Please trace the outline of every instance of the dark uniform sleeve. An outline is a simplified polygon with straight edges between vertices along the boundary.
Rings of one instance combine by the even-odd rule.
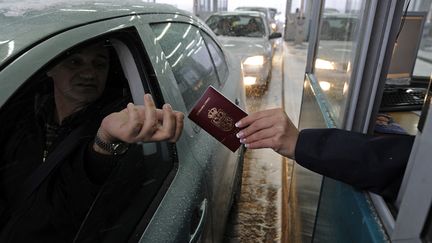
[[[414,136],[402,135],[397,135],[373,137],[358,133],[337,129],[305,129],[300,132],[296,147],[295,158],[297,163],[311,170],[328,177],[342,181],[360,189],[368,190],[381,195],[387,199],[394,200],[397,195],[409,157],[414,139]]]

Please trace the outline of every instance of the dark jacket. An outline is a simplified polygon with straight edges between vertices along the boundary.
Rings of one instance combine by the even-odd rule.
[[[409,157],[414,139],[414,137],[406,135],[383,136],[373,137],[358,133],[337,129],[305,129],[300,132],[296,147],[295,156],[296,162],[305,167],[322,175],[342,181],[357,188],[367,190],[381,195],[388,200],[394,200],[397,195]]]
[[[55,149],[59,142],[69,135],[71,131],[81,126],[86,127],[73,144],[74,149],[52,172],[29,198],[24,207],[15,209],[16,205],[22,205],[17,196],[24,182],[42,162],[45,140],[45,132],[44,128],[46,120],[42,111],[53,108],[46,104],[43,110],[36,106],[36,109],[20,110],[19,115],[14,121],[3,128],[1,142],[2,148],[0,160],[1,165],[0,176],[0,191],[2,214],[0,219],[2,229],[0,242],[71,242],[81,224],[101,186],[116,164],[116,157],[100,155],[93,151],[92,146],[94,137],[102,119],[108,114],[125,106],[125,102],[118,102],[114,105],[107,106],[102,102],[97,102],[84,109],[63,124],[54,143],[51,147],[51,151]],[[32,106],[20,104],[21,109]]]

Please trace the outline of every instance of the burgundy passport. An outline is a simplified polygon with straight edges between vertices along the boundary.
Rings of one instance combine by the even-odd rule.
[[[248,114],[233,103],[211,86],[210,85],[194,106],[188,116],[189,118],[232,151],[235,152],[239,147],[241,145],[239,140],[235,135],[241,130],[235,126],[235,123]]]

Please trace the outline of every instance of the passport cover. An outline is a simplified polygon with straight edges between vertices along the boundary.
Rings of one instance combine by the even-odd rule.
[[[235,152],[241,144],[236,135],[241,129],[235,127],[235,123],[247,115],[244,111],[211,86],[209,86],[201,97],[194,106],[188,116],[189,118],[232,151]]]

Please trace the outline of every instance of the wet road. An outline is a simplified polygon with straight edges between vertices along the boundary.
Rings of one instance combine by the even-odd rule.
[[[282,189],[282,180],[283,158],[268,148],[259,150],[248,150],[245,155],[242,182],[242,190],[239,199],[233,207],[227,227],[225,235],[225,242],[280,242],[281,236],[281,211]],[[282,107],[283,80],[282,76],[283,56],[282,45],[279,45],[275,53],[273,60],[273,66],[272,79],[268,88],[263,94],[252,94],[247,96],[247,112],[249,113],[267,108]]]
[[[312,216],[299,215],[299,200],[296,190],[295,167],[293,161],[282,157],[270,149],[261,149],[259,150],[248,150],[245,155],[242,181],[243,185],[239,199],[233,206],[225,234],[224,242],[228,243],[247,242],[288,242],[292,243],[303,242],[303,235],[310,235],[309,227],[302,227],[301,217],[313,221]],[[282,107],[296,126],[298,126],[302,96],[307,52],[307,44],[295,46],[291,43],[281,42],[274,55],[272,77],[268,90],[260,96],[252,95],[247,97],[247,113],[269,108]]]

